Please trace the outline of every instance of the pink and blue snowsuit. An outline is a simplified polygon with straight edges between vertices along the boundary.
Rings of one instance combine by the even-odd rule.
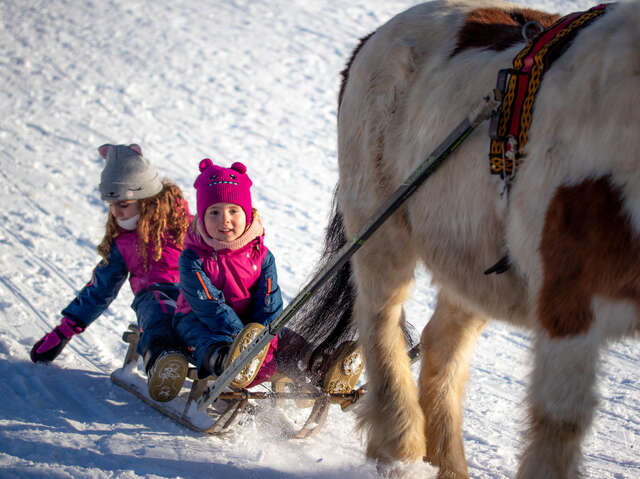
[[[179,259],[180,283],[180,294],[173,323],[176,333],[189,349],[201,377],[209,374],[203,366],[212,351],[221,345],[230,344],[247,323],[254,322],[267,325],[277,317],[282,310],[283,302],[277,280],[277,274],[274,256],[264,244],[264,233],[239,249],[214,249],[203,241],[199,234],[190,228],[184,240],[185,248]],[[271,349],[254,384],[266,380],[276,370],[276,359]],[[277,345],[276,339],[271,345]]]
[[[138,353],[144,355],[150,348],[155,355],[165,348],[178,347],[173,333],[171,324],[179,292],[178,285],[179,278],[178,263],[181,251],[169,237],[163,243],[161,259],[153,261],[149,250],[149,268],[146,268],[137,250],[138,238],[136,230],[130,231],[122,229],[112,245],[107,261],[101,261],[94,269],[91,281],[81,289],[74,300],[62,311],[62,315],[72,320],[78,325],[85,328],[99,317],[108,307],[117,295],[128,276],[130,285],[135,296],[131,307],[136,312],[138,323],[142,333],[138,346]]]

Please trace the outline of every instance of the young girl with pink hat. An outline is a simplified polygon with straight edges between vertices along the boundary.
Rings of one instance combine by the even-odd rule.
[[[200,377],[219,376],[224,369],[260,331],[280,314],[283,303],[278,281],[274,256],[264,243],[264,230],[257,211],[252,208],[250,189],[252,185],[245,166],[237,161],[229,169],[214,164],[210,159],[203,159],[199,165],[200,173],[195,182],[197,205],[197,215],[187,233],[184,243],[185,248],[179,260],[180,282],[180,295],[173,323],[175,331],[190,351]],[[233,383],[236,387],[248,387],[266,380],[276,371],[275,351],[277,346],[277,335],[250,364],[242,370]]]

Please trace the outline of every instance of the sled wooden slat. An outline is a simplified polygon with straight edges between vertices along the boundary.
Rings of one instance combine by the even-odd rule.
[[[111,381],[115,384],[138,398],[153,408],[171,419],[193,431],[213,435],[217,435],[226,433],[239,412],[234,410],[239,408],[240,404],[233,404],[222,414],[218,418],[214,417],[210,414],[206,414],[214,421],[211,426],[205,427],[201,427],[191,422],[187,416],[171,410],[162,403],[157,402],[147,396],[141,392],[133,385],[121,378],[118,373],[124,371],[121,369],[116,369],[111,375]],[[244,401],[240,400],[236,403],[241,403]]]

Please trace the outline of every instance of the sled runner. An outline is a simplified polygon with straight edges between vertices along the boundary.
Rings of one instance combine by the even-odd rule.
[[[366,391],[366,385],[352,391],[328,393],[310,384],[299,384],[288,378],[277,373],[271,380],[271,388],[267,390],[257,391],[229,387],[204,408],[198,408],[198,401],[214,378],[198,379],[195,366],[188,369],[186,386],[176,398],[168,402],[163,403],[152,400],[147,391],[147,380],[136,368],[138,356],[136,349],[139,338],[139,332],[136,324],[130,324],[128,330],[123,333],[123,341],[129,344],[122,368],[115,370],[111,375],[111,381],[131,393],[163,414],[182,425],[194,431],[214,435],[225,434],[241,414],[249,410],[249,400],[268,400],[277,405],[281,405],[285,400],[294,400],[298,407],[311,407],[310,413],[301,429],[293,434],[292,438],[303,439],[309,437],[319,430],[326,421],[330,404],[339,404],[343,411],[350,409]],[[190,389],[186,391],[190,382]]]

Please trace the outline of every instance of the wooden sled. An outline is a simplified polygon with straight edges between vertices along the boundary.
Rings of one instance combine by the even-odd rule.
[[[197,400],[207,388],[208,382],[216,380],[212,377],[198,380],[196,367],[189,367],[184,389],[173,401],[163,403],[155,401],[149,397],[147,390],[147,379],[136,369],[138,357],[136,350],[139,338],[138,326],[131,324],[123,334],[122,339],[129,344],[122,368],[115,370],[111,375],[112,382],[131,393],[158,411],[180,424],[194,431],[206,434],[217,435],[229,432],[231,426],[246,409],[250,400],[268,400],[277,405],[282,405],[285,400],[294,400],[298,407],[311,407],[310,413],[301,429],[292,434],[292,438],[301,439],[307,438],[319,431],[326,422],[330,404],[339,404],[343,411],[349,410],[362,396],[366,391],[366,385],[360,388],[347,393],[327,393],[308,384],[300,385],[288,378],[277,373],[271,380],[271,390],[263,391],[254,391],[246,389],[231,389],[222,393],[218,399],[204,411],[197,410]],[[190,384],[188,392],[183,391]]]

